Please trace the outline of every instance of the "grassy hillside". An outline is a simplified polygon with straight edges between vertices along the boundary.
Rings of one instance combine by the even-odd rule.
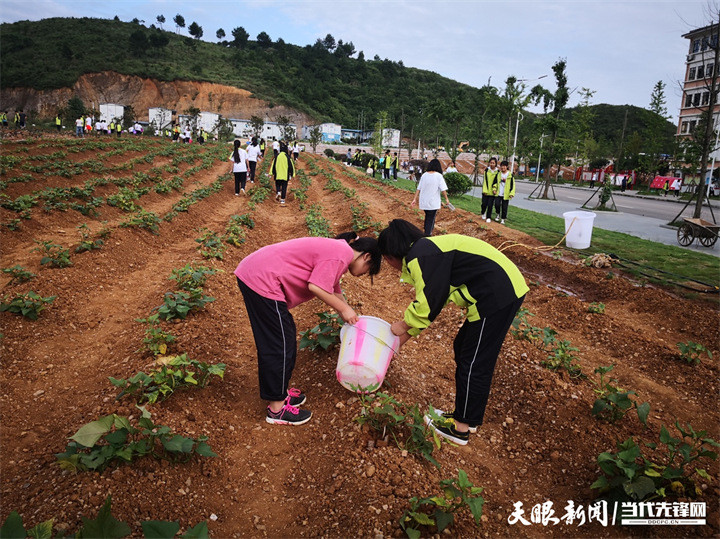
[[[3,87],[28,87],[45,90],[72,86],[81,74],[108,71],[163,80],[201,80],[243,88],[271,103],[281,103],[321,120],[336,122],[351,128],[358,127],[358,119],[362,116],[367,127],[372,127],[379,111],[387,111],[390,125],[404,128],[404,133],[449,145],[454,129],[454,118],[460,118],[459,140],[476,140],[479,120],[484,106],[489,110],[483,122],[496,122],[501,126],[508,126],[499,92],[493,88],[476,89],[431,72],[403,66],[403,61],[369,60],[339,47],[332,53],[318,43],[301,47],[285,43],[282,39],[263,43],[251,40],[239,47],[203,41],[134,23],[90,18],[53,18],[35,22],[27,21],[1,25],[2,53],[0,60]],[[622,128],[625,107],[597,104],[593,130],[598,141],[611,141],[617,138]],[[650,111],[631,106],[626,133],[643,132]],[[674,127],[667,122],[668,142],[672,139]],[[534,116],[527,114],[526,125],[532,125]],[[522,129],[536,138],[534,130]],[[608,152],[614,144],[608,143]]]

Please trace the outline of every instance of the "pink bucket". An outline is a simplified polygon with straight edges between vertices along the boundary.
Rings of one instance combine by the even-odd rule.
[[[346,388],[352,391],[365,393],[376,391],[382,384],[389,365],[392,358],[399,348],[399,338],[392,333],[390,324],[379,318],[368,316],[360,316],[358,322],[353,325],[345,324],[340,331],[341,346],[336,371],[337,380]]]

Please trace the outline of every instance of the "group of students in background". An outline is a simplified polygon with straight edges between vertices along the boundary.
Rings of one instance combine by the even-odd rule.
[[[22,129],[26,127],[27,119],[27,115],[22,108],[15,111],[13,118],[13,122],[15,129]],[[0,124],[4,128],[9,127],[8,113],[7,109],[0,112]]]
[[[265,150],[265,140],[252,137],[246,148],[242,148],[242,143],[238,138],[234,142],[234,149],[230,159],[235,181],[235,196],[245,195],[248,176],[250,183],[254,184],[257,162],[263,158]],[[295,162],[299,158],[300,147],[296,141],[290,146],[284,141],[273,140],[273,161],[270,167],[270,176],[275,185],[275,199],[283,208],[286,204],[288,182],[296,175]]]
[[[492,157],[483,175],[481,210],[481,214],[485,216],[487,223],[491,222],[493,209],[495,209],[496,216],[495,220],[504,224],[507,217],[509,202],[515,195],[515,180],[512,171],[508,170],[509,164],[505,159],[500,164],[500,170],[497,169],[497,159]]]

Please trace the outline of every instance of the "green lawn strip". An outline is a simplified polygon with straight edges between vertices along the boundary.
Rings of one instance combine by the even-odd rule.
[[[647,277],[656,282],[682,282],[683,278],[662,274],[649,268],[654,268],[717,286],[720,275],[720,260],[715,256],[675,246],[662,244],[623,233],[601,229],[594,226],[590,248],[578,251],[582,256],[590,256],[596,253],[609,253],[643,266],[628,264],[627,271],[636,276]],[[510,206],[511,218],[506,222],[506,226],[523,232],[548,245],[555,245],[564,236],[564,219]],[[449,197],[454,205],[467,211],[480,215],[481,202],[479,198],[464,195]],[[413,180],[399,178],[394,187],[413,192],[416,188],[416,184]],[[702,285],[697,286],[702,290]],[[643,276],[640,272],[647,274]]]

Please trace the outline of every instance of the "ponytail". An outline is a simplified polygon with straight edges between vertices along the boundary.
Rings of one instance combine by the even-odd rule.
[[[335,239],[345,240],[351,247],[355,251],[363,254],[367,253],[370,254],[370,268],[368,273],[372,277],[380,272],[382,260],[382,255],[378,246],[378,242],[375,238],[358,236],[356,232],[351,231],[337,235]]]
[[[233,159],[236,164],[240,163],[241,161],[239,154],[240,140],[236,139],[234,142],[234,144]]]

